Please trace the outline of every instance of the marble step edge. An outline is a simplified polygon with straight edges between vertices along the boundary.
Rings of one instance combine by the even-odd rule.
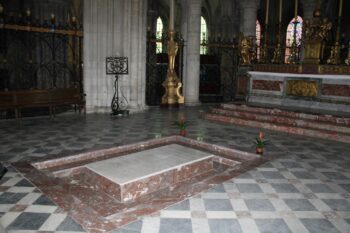
[[[241,125],[249,127],[258,128],[276,131],[304,136],[319,138],[337,141],[341,142],[350,143],[350,136],[348,135],[332,132],[321,130],[311,129],[299,127],[287,126],[269,123],[267,122],[262,122],[250,120],[241,119],[241,118],[230,117],[219,115],[211,114],[207,113],[202,116],[204,119],[216,122],[227,124]]]
[[[243,111],[239,110],[235,111],[218,108],[211,108],[209,113],[223,115],[225,116],[234,117],[251,120],[257,120],[265,122],[273,123],[278,124],[283,124],[298,127],[308,128],[320,130],[333,131],[346,134],[350,134],[350,128],[343,125],[331,124],[324,122],[319,122],[306,119],[300,119],[288,117],[280,116],[269,115],[257,113]]]
[[[226,104],[220,104],[220,107],[224,109],[229,110],[241,111],[257,113],[269,115],[275,115],[287,117],[292,118],[298,118],[307,120],[311,120],[336,124],[348,126],[350,126],[350,118],[346,117],[340,117],[329,115],[320,115],[307,113],[295,112],[276,108],[272,108],[254,107],[246,105],[241,105],[225,103]]]

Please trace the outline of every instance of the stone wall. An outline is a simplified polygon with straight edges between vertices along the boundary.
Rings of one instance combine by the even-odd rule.
[[[127,100],[131,111],[139,111],[145,109],[145,101],[146,63],[145,65],[146,55],[147,1],[141,0],[105,0],[101,1],[91,0],[86,0],[84,3],[84,90],[86,94],[86,106],[88,112],[110,112],[110,106],[114,91],[113,86],[114,80],[114,76],[106,75],[106,66],[105,61],[107,56],[124,56],[128,57],[129,63],[129,74],[120,76],[120,89]]]

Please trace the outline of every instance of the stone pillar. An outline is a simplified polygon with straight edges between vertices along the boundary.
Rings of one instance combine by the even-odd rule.
[[[184,76],[184,87],[185,105],[195,105],[199,104],[199,92],[200,70],[200,29],[201,7],[201,0],[187,0],[187,34],[185,38],[185,49],[186,59],[185,68],[186,72]]]
[[[241,21],[242,19],[240,31],[245,35],[243,36],[254,36],[255,38],[256,31],[256,27],[257,13],[259,1],[255,0],[247,0],[243,1],[240,1],[241,11],[241,16],[242,14]]]
[[[304,0],[302,1],[303,5],[303,17],[304,21],[306,19],[312,19],[313,17],[313,13],[317,5],[317,0]]]
[[[128,57],[129,63],[129,74],[120,76],[120,80],[119,85],[121,90],[129,103],[128,108],[132,111],[138,111],[145,108],[145,98],[146,64],[145,66],[146,56],[147,1],[141,0],[132,0],[128,1],[120,0],[106,0],[102,1],[90,0],[84,0],[84,90],[86,94],[86,104],[88,112],[111,112],[110,106],[114,91],[113,83],[114,85],[114,75],[106,75],[106,66],[105,61],[107,56],[124,56]]]
[[[256,33],[256,27],[257,13],[259,1],[257,0],[247,0],[243,1],[239,1],[241,10],[240,15],[241,25],[240,32],[245,36],[253,36],[255,39]],[[234,81],[236,82],[235,99],[246,100],[248,94],[247,90],[248,90],[249,77],[248,72],[253,68],[250,66],[240,66],[238,70],[237,79]]]
[[[187,17],[188,13],[187,4],[187,0],[181,0],[181,32],[182,36],[185,41],[185,45],[186,45],[187,45],[187,41],[188,23]],[[185,85],[187,73],[187,46],[184,47],[183,50],[183,68],[182,73],[183,84],[184,86]],[[183,86],[183,95],[185,96],[185,87]],[[186,98],[185,98],[185,102],[186,102]]]

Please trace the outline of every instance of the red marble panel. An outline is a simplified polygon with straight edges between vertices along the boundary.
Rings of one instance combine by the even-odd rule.
[[[350,97],[350,85],[345,85],[327,84],[323,84],[322,87],[322,92],[321,90],[322,95],[339,96]]]
[[[311,120],[315,122],[323,122],[332,123],[340,125],[350,125],[350,118],[344,117],[340,117],[329,115],[320,115],[310,114],[299,112],[288,111],[280,109],[265,108],[253,107],[245,105],[227,104],[223,104],[220,106],[224,109],[228,110],[255,113],[272,115],[273,116],[282,116],[299,119],[304,119]]]
[[[343,133],[350,133],[350,127],[345,127],[342,125],[336,125],[332,122],[328,123],[322,122],[322,123],[305,118],[303,119],[298,118],[288,117],[281,116],[277,114],[275,116],[272,111],[271,114],[260,114],[252,112],[240,111],[233,111],[220,108],[212,108],[211,113],[225,116],[242,118],[248,120],[268,122],[293,126],[323,130],[330,130]]]
[[[121,200],[121,188],[119,184],[115,183],[108,179],[100,175],[85,167],[80,167],[82,168],[74,169],[74,172],[70,175],[70,179],[77,183],[84,184],[88,185],[95,190],[101,190],[106,194],[111,197],[119,201]]]
[[[275,91],[281,91],[281,86],[283,83],[282,81],[278,81],[262,80],[253,80],[252,87],[252,89],[260,90]]]
[[[233,160],[218,156],[215,156],[213,159],[213,161],[218,163],[226,165],[232,167],[234,167],[240,164],[240,162]]]
[[[300,135],[320,138],[329,139],[337,141],[344,142],[348,143],[350,140],[350,136],[347,134],[343,134],[338,132],[332,131],[328,131],[298,127],[289,125],[283,125],[267,122],[261,122],[253,120],[236,118],[234,117],[230,117],[222,115],[212,114],[207,113],[202,117],[205,119],[217,122],[225,123],[227,124],[242,125],[255,128],[267,129],[271,130]]]

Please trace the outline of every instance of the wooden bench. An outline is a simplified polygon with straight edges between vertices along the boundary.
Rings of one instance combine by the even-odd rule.
[[[80,115],[82,109],[83,111],[84,109],[84,114],[86,113],[85,104],[85,99],[82,95],[78,89],[72,88],[70,89],[54,89],[50,90],[50,101],[51,99],[52,108],[54,115],[56,112],[56,106],[69,105],[74,105],[75,112],[78,109]]]
[[[70,105],[74,105],[75,110],[79,109],[79,114],[83,108],[85,114],[85,98],[77,88],[71,88],[69,89],[56,89],[34,90],[14,91],[0,92],[0,109],[12,109],[15,111],[15,115],[16,119],[21,118],[21,110],[25,108],[45,107],[49,107],[50,116],[55,115],[56,109],[57,106]]]

